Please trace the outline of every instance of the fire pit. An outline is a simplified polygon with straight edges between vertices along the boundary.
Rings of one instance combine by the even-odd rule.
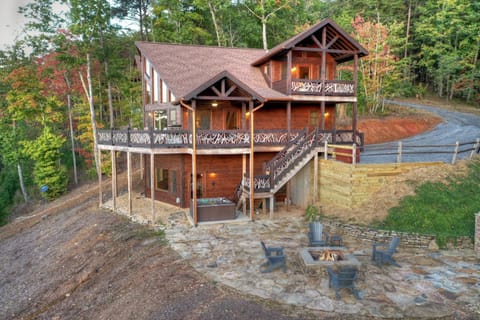
[[[301,258],[306,266],[349,266],[355,266],[359,267],[361,264],[354,255],[349,253],[344,247],[308,247],[300,249],[299,253]]]

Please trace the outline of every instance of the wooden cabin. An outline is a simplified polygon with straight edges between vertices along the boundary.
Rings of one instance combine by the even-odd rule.
[[[193,222],[229,218],[232,205],[249,210],[251,220],[257,203],[255,199],[266,199],[272,213],[277,201],[295,202],[290,193],[295,186],[290,185],[301,170],[324,152],[324,142],[363,145],[363,137],[356,129],[357,111],[357,77],[358,59],[366,55],[367,51],[331,20],[327,19],[269,50],[185,45],[161,43],[137,42],[142,76],[144,111],[144,130],[98,130],[99,149],[143,154],[145,173],[145,194],[153,199],[190,209]],[[336,110],[339,103],[351,106],[352,130],[336,130]],[[344,81],[337,70],[338,64],[353,61],[350,79]],[[223,205],[225,214],[206,214],[209,203],[216,207]],[[311,197],[312,190],[305,190],[303,197]],[[297,200],[304,203],[313,199]]]

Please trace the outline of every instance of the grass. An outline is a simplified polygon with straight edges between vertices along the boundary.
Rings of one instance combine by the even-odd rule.
[[[387,217],[382,224],[382,228],[399,231],[436,235],[439,242],[443,242],[448,238],[460,236],[465,236],[474,237],[475,223],[475,213],[480,212],[480,159],[478,158],[470,162],[468,168],[468,172],[467,176],[451,178],[447,183],[435,182],[427,182],[417,187],[415,195],[405,197],[398,206],[390,209]]]

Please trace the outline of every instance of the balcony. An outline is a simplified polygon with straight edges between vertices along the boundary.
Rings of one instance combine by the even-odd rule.
[[[97,141],[100,147],[110,146],[134,148],[165,149],[165,151],[173,149],[192,148],[192,132],[188,130],[133,130],[129,129],[125,130],[98,130]],[[197,149],[223,149],[246,148],[250,147],[250,130],[198,130],[196,138]],[[290,133],[286,130],[255,130],[254,137],[254,143],[256,147],[260,146],[273,147],[283,147],[298,137],[304,131],[298,130],[291,131]],[[330,131],[324,130],[318,134],[317,139],[331,143],[353,143],[354,139],[352,131],[346,130]],[[358,145],[363,145],[363,135],[357,134],[354,138]]]
[[[327,96],[334,97],[332,96],[345,97],[355,97],[356,93],[354,81],[334,80],[326,80],[324,89],[322,80],[293,79],[292,79],[290,85],[290,91],[292,95],[300,95],[323,96]],[[287,80],[284,79],[273,83],[273,89],[274,89],[283,93],[288,93]]]

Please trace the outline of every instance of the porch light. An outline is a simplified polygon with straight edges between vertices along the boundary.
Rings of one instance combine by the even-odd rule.
[[[325,115],[325,117],[329,116],[329,112],[326,112]]]
[[[295,72],[297,69],[296,65],[295,67],[293,67],[291,68],[291,72]]]
[[[217,101],[213,101],[211,105],[213,106],[211,107],[217,107],[218,106],[218,102]]]

